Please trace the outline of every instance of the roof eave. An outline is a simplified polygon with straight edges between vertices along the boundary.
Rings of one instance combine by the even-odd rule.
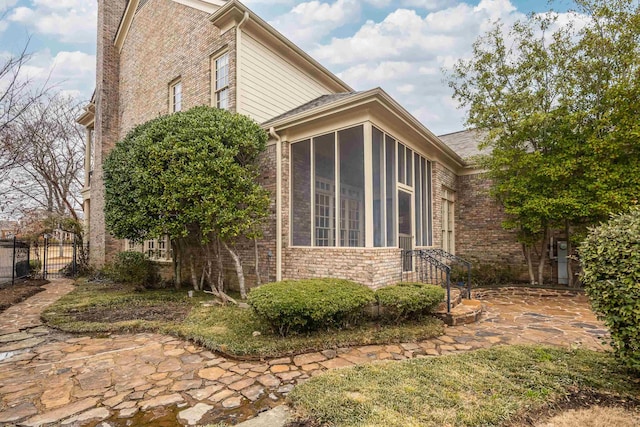
[[[361,104],[368,100],[376,100],[386,107],[395,110],[395,113],[403,119],[414,128],[414,130],[425,137],[460,169],[466,167],[467,163],[454,151],[443,142],[432,132],[427,128],[416,118],[384,91],[380,88],[376,88],[368,91],[358,93],[353,96],[327,104],[272,122],[266,121],[262,125],[265,129],[273,128],[278,131],[307,122],[334,110],[347,107],[351,104]]]
[[[216,27],[226,20],[234,19],[238,16],[244,15],[245,12],[250,14],[250,19],[290,49],[297,54],[312,66],[315,67],[346,92],[351,92],[355,91],[351,87],[322,65],[316,60],[300,48],[252,11],[242,3],[236,0],[231,0],[211,15],[209,19]]]

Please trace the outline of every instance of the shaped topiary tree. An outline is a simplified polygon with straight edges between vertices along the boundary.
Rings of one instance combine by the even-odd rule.
[[[168,235],[172,243],[176,281],[178,287],[182,279],[181,269],[186,246],[194,241],[200,244],[205,254],[210,256],[209,244],[215,240],[227,249],[234,261],[242,297],[246,296],[243,271],[234,243],[240,237],[259,237],[261,230],[261,223],[268,213],[269,198],[267,191],[258,184],[258,156],[266,148],[267,134],[256,122],[246,116],[208,107],[197,107],[190,110],[156,118],[133,129],[109,154],[104,163],[105,203],[105,219],[108,230],[116,237],[139,241]],[[191,262],[192,278],[196,272]]]

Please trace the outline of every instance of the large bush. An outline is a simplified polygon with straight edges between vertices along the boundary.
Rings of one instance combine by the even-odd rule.
[[[267,284],[251,290],[248,299],[249,304],[259,316],[265,320],[284,337],[291,331],[302,332],[326,328],[342,328],[357,323],[363,315],[363,310],[365,306],[375,301],[374,292],[366,287],[350,281],[338,279],[310,279],[295,281],[286,281]]]
[[[420,283],[400,283],[395,285],[385,287],[377,290],[376,295],[378,302],[383,309],[385,317],[397,323],[410,318],[417,318],[423,315],[431,312],[444,300],[445,294],[444,289],[438,286]]]
[[[155,267],[145,254],[139,252],[128,251],[118,253],[114,261],[106,267],[105,272],[110,279],[116,282],[124,283],[147,288],[152,287],[157,281],[157,276]]]
[[[611,332],[613,347],[616,353],[627,365],[635,370],[640,372],[640,209],[636,209],[631,212],[613,217],[609,222],[591,230],[584,242],[579,246],[579,253],[582,265],[582,279],[594,310],[605,323]]]

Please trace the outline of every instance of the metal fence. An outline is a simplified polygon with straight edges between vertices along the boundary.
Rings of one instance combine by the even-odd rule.
[[[31,274],[30,261],[30,245],[26,242],[18,240],[14,237],[13,239],[4,239],[0,240],[0,285],[15,284],[16,281],[27,277]]]
[[[32,243],[30,251],[31,262],[34,275],[46,279],[60,277],[71,277],[75,276],[78,270],[78,265],[80,246],[74,238],[67,239],[45,238]]]

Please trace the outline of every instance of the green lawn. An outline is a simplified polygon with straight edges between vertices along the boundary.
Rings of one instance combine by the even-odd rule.
[[[271,332],[268,326],[259,320],[251,310],[228,306],[203,307],[201,302],[213,300],[210,295],[199,293],[193,298],[187,298],[187,290],[182,291],[168,290],[139,291],[120,285],[85,283],[79,283],[74,291],[62,298],[43,313],[43,319],[51,326],[68,332],[83,333],[125,332],[150,331],[164,333],[192,340],[209,349],[233,356],[240,356],[252,358],[275,357],[340,347],[424,340],[444,333],[442,321],[429,317],[417,322],[412,322],[401,325],[382,325],[372,322],[347,330],[333,330],[301,335],[293,335],[283,338]],[[157,309],[161,311],[163,307],[187,308],[188,314],[183,320],[139,320],[139,314]],[[95,320],[77,320],[93,313],[100,313]],[[130,320],[115,320],[111,318],[126,317],[127,313]],[[254,331],[260,332],[259,336],[253,336]]]
[[[295,388],[289,396],[290,402],[303,419],[311,420],[311,426],[317,423],[338,426],[491,426],[508,425],[519,417],[545,408],[578,391],[640,398],[640,387],[609,354],[583,350],[572,351],[557,348],[520,346],[502,346],[491,349],[434,358],[416,359],[400,362],[384,362],[330,371]]]

